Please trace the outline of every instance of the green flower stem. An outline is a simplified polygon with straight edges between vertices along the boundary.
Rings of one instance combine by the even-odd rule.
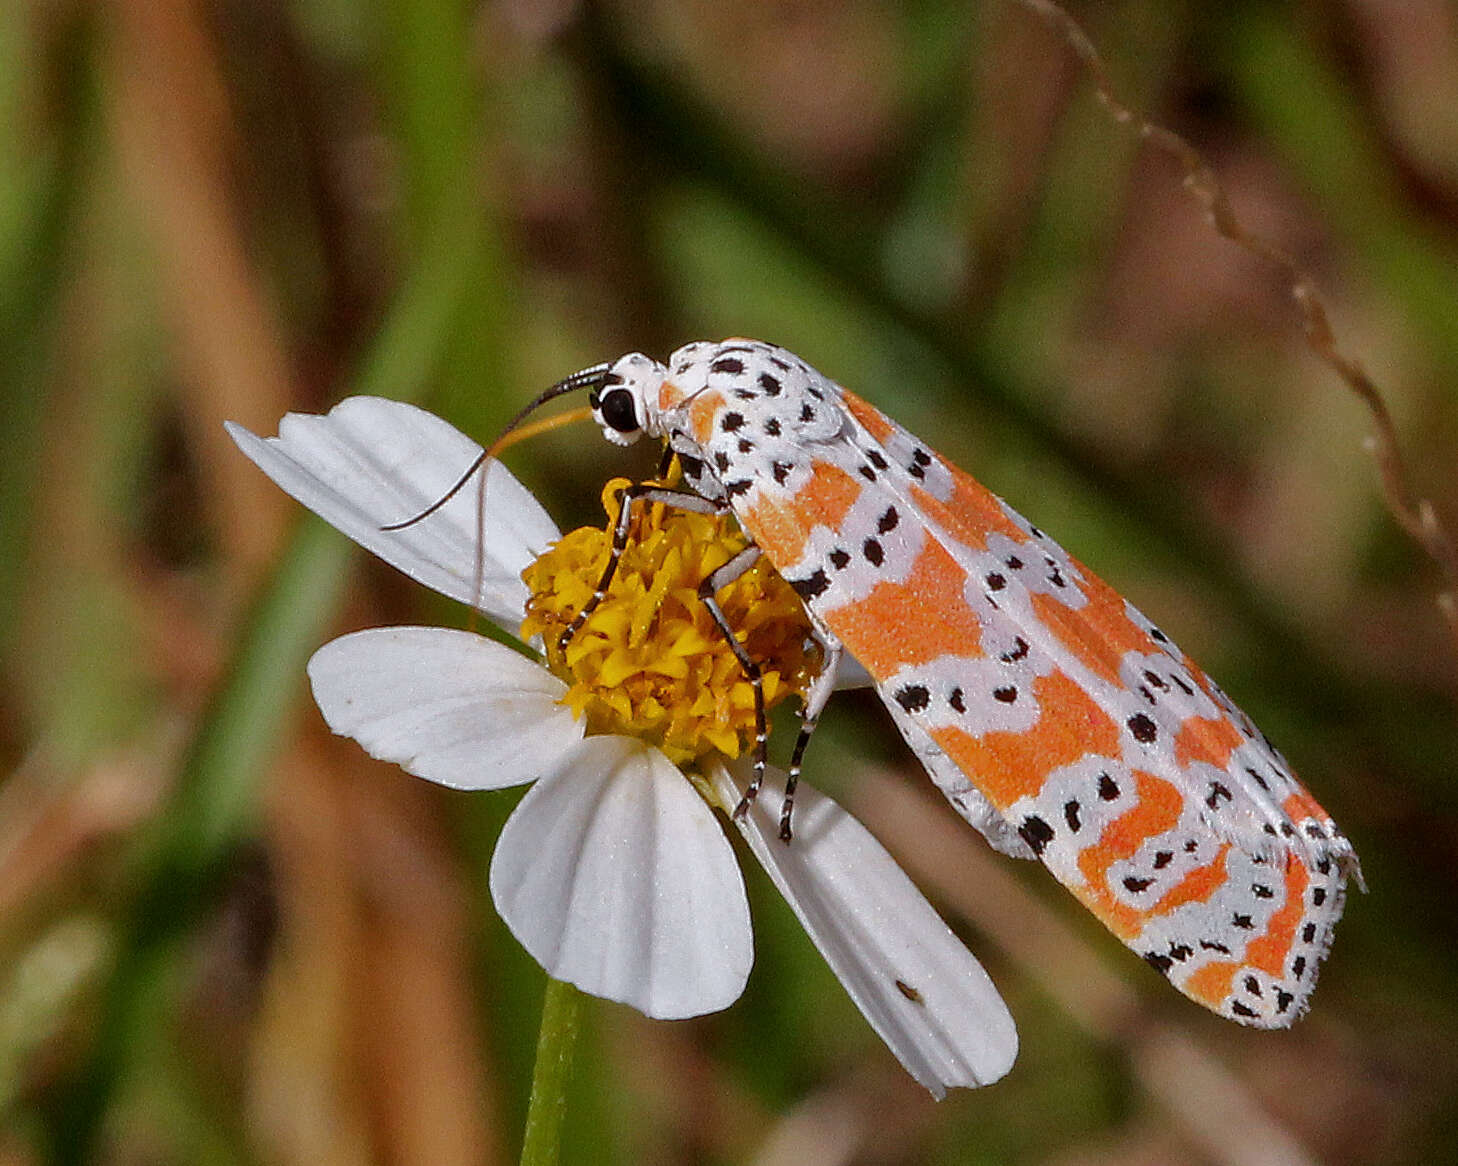
[[[520,1161],[522,1166],[555,1166],[559,1159],[561,1129],[567,1106],[567,1092],[578,1034],[582,994],[572,985],[549,978],[543,1001],[542,1016]]]

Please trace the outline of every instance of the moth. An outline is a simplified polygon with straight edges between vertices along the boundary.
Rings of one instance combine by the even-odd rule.
[[[584,387],[603,434],[616,444],[659,438],[681,465],[686,492],[646,484],[629,488],[598,598],[607,591],[634,501],[649,500],[733,514],[752,544],[699,589],[711,609],[716,590],[762,555],[799,593],[824,650],[825,666],[806,698],[782,820],[782,837],[790,838],[790,801],[806,743],[847,653],[867,671],[902,736],[950,803],[1001,852],[1041,863],[1117,936],[1186,995],[1228,1018],[1262,1028],[1286,1027],[1305,1010],[1343,905],[1347,878],[1360,876],[1354,849],[1266,737],[1159,627],[1015,510],[882,413],[783,348],[750,339],[682,346],[664,364],[636,352],[568,377],[532,404]],[[766,732],[761,708],[755,763],[763,773]],[[756,668],[718,617],[752,681]],[[568,639],[592,613],[590,602],[562,636]]]

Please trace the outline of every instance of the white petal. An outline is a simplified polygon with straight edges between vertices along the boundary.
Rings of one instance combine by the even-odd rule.
[[[741,995],[754,956],[747,901],[733,850],[709,806],[663,753],[632,738],[598,736],[588,738],[529,790],[504,827],[491,865],[490,886],[497,909],[515,936],[552,977],[572,983],[589,993],[628,1004],[653,1018],[676,1019],[723,1009]]]
[[[337,733],[355,738],[373,757],[397,763],[411,773],[446,786],[471,790],[501,788],[531,781],[555,765],[582,737],[583,727],[560,701],[566,686],[538,664],[487,638],[460,630],[423,627],[392,627],[361,631],[338,638],[317,651],[307,666],[316,701],[329,725]]]
[[[380,526],[413,517],[445,495],[480,452],[480,446],[434,415],[402,402],[364,396],[346,399],[325,415],[290,413],[281,420],[279,437],[264,439],[229,421],[226,428],[241,449],[287,492],[363,546],[422,583],[464,603],[472,603],[477,565],[477,508],[479,479],[474,479],[431,516],[399,531],[383,531]],[[560,535],[553,522],[529,492],[497,461],[488,467],[484,521],[483,578],[475,606],[514,632],[520,623],[527,593],[519,577],[522,569]]]
[[[784,778],[772,772],[739,829],[863,1014],[912,1076],[940,1099],[949,1086],[977,1087],[1001,1079],[1015,1060],[1017,1040],[1013,1019],[987,974],[875,838],[840,805],[802,784],[798,787],[792,820],[793,838],[787,845],[777,837]],[[732,808],[743,789],[721,764],[712,775],[720,800]]]

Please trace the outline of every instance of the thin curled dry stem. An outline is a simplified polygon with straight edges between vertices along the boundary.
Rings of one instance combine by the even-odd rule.
[[[1209,222],[1222,237],[1282,270],[1292,298],[1299,309],[1308,346],[1368,408],[1374,428],[1363,445],[1377,463],[1383,497],[1393,517],[1436,563],[1447,583],[1435,598],[1458,650],[1458,545],[1443,525],[1430,501],[1418,496],[1408,476],[1389,409],[1378,388],[1360,362],[1339,350],[1325,304],[1312,278],[1287,251],[1247,229],[1234,212],[1225,189],[1202,155],[1179,134],[1152,122],[1128,107],[1115,94],[1106,68],[1095,46],[1072,16],[1052,0],[1016,0],[1052,25],[1085,65],[1093,80],[1099,101],[1118,123],[1132,126],[1140,137],[1174,157],[1184,172],[1183,185],[1203,208]]]

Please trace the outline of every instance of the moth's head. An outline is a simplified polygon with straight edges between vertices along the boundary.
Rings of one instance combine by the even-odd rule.
[[[590,394],[589,405],[606,438],[616,444],[628,446],[645,434],[657,435],[656,406],[659,391],[667,372],[663,365],[640,353],[631,353],[620,358],[608,368]]]

